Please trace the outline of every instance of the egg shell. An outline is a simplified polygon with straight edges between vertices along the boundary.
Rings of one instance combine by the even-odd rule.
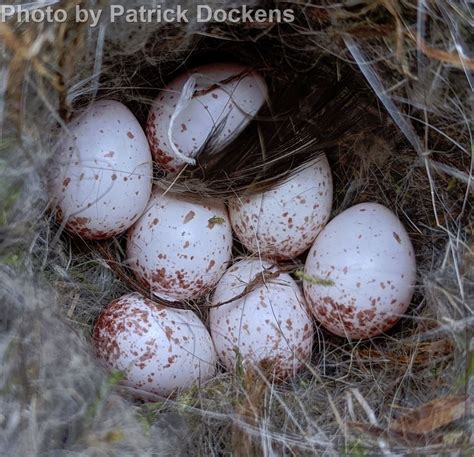
[[[193,68],[179,76],[167,85],[154,102],[151,108],[146,128],[147,135],[150,142],[154,159],[166,170],[176,172],[191,158],[190,164],[213,133],[214,145],[222,147],[236,137],[252,119],[263,105],[267,96],[267,87],[264,78],[249,67],[233,63],[214,63]],[[190,77],[196,77],[194,93],[191,99],[180,102],[180,98]],[[169,135],[170,123],[172,123],[171,133],[172,139],[181,157],[172,149]],[[171,118],[177,109],[177,118]]]
[[[325,155],[319,159],[294,174],[287,180],[273,189],[262,193],[247,197],[243,196],[231,199],[229,203],[229,214],[232,226],[237,237],[250,252],[259,254],[262,258],[274,260],[288,259],[296,257],[310,248],[317,235],[329,219],[332,207],[333,191],[332,175],[328,161]]]
[[[296,283],[288,274],[282,273],[272,279],[268,278],[245,296],[238,298],[240,294],[247,292],[246,287],[255,279],[262,277],[262,272],[275,272],[277,268],[268,263],[253,259],[247,259],[238,262],[228,269],[216,287],[212,300],[214,306],[210,310],[210,324],[211,334],[218,356],[227,369],[234,370],[237,360],[237,353],[241,355],[244,366],[255,366],[263,362],[271,365],[275,378],[284,379],[293,375],[310,359],[313,339],[313,325],[302,294]]]
[[[225,204],[215,200],[204,200],[199,203],[188,201],[156,190],[145,213],[129,232],[127,251],[128,263],[134,271],[138,279],[157,296],[170,301],[179,301],[198,298],[208,292],[218,281],[224,272],[231,257],[232,243],[232,232]]]
[[[376,203],[363,203],[352,207],[341,213],[324,228],[310,250],[305,266],[304,293],[317,319],[323,326],[334,334],[352,339],[363,339],[375,336],[390,329],[407,310],[413,294],[416,277],[416,262],[412,244],[405,229],[399,219],[388,208]]]
[[[89,109],[71,121],[68,126],[69,134],[61,141],[52,177],[52,194],[57,203],[57,214],[60,221],[65,221],[66,229],[85,238],[94,239],[105,239],[119,234],[125,231],[141,216],[151,195],[152,181],[152,159],[146,136],[134,115],[121,103],[111,100],[100,100],[91,105]]]
[[[95,324],[93,332],[93,339],[98,357],[103,361],[108,368],[122,372],[124,376],[124,385],[152,394],[166,396],[178,389],[188,388],[197,383],[206,381],[215,375],[217,358],[209,333],[202,322],[192,311],[167,308],[155,303],[136,293],[123,296],[112,302],[103,310]]]

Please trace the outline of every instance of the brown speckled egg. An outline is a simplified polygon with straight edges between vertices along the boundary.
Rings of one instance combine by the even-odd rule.
[[[262,363],[273,368],[273,374],[276,378],[283,379],[293,375],[310,359],[313,339],[313,327],[303,296],[294,280],[286,273],[276,274],[277,268],[268,263],[253,259],[246,259],[238,262],[228,269],[216,287],[212,300],[212,305],[223,304],[210,309],[210,323],[211,333],[218,356],[228,370],[234,370],[239,353],[245,366]],[[264,277],[265,281],[259,284],[250,292],[243,296],[247,286]]]
[[[413,247],[406,231],[399,219],[388,208],[376,203],[363,203],[350,208],[337,216],[323,229],[310,250],[305,266],[304,285],[305,295],[317,319],[325,328],[339,336],[344,336],[350,339],[365,339],[389,330],[407,310],[413,294],[416,277],[416,265]]]
[[[128,263],[135,273],[138,279],[157,296],[170,301],[179,301],[198,298],[210,290],[222,276],[230,260],[232,245],[232,232],[226,209],[223,203],[213,200],[202,200],[199,204],[169,195],[156,190],[145,213],[130,231],[127,247]]]
[[[264,104],[267,94],[267,87],[264,79],[255,71],[239,64],[227,63],[214,63],[194,68],[184,73],[169,83],[154,102],[149,114],[146,130],[154,158],[164,169],[173,172],[177,171],[186,163],[193,165],[202,147],[213,134],[214,146],[222,147],[240,133]]]
[[[121,103],[111,100],[100,100],[91,105],[88,110],[72,120],[68,126],[69,133],[62,141],[58,150],[52,174],[52,193],[57,205],[57,215],[69,231],[88,239],[105,239],[124,232],[141,216],[151,195],[152,179],[152,159],[146,136],[134,115]]]
[[[104,309],[96,322],[93,332],[93,339],[98,357],[103,361],[108,368],[122,372],[124,376],[124,384],[145,393],[167,396],[176,390],[188,388],[196,383],[205,381],[214,376],[216,369],[216,354],[209,334],[203,323],[193,312],[163,307],[147,299],[136,293],[132,293],[115,300]]]
[[[273,189],[262,193],[250,196],[240,196],[232,199],[229,203],[229,213],[232,226],[237,236],[244,246],[253,253],[258,253],[261,257],[274,260],[285,259],[296,257],[310,248],[317,235],[329,219],[332,205],[333,187],[331,171],[326,155],[292,175],[289,179]]]

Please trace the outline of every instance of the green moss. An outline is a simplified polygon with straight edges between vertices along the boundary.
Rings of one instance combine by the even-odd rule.
[[[4,188],[0,188],[0,225],[5,225],[11,222],[10,214],[19,197],[21,193],[21,187],[19,182],[9,185],[1,186]]]
[[[125,437],[124,431],[121,429],[116,429],[108,432],[104,437],[104,441],[108,442],[109,443],[115,443],[123,441]]]
[[[208,220],[208,222],[210,225],[217,224],[217,225],[221,225],[225,223],[225,219],[222,217],[216,216],[214,216]]]
[[[234,351],[236,355],[235,368],[234,375],[235,373],[235,379],[242,383],[243,379],[244,381],[245,371],[243,364],[243,358],[240,352],[237,347],[236,348],[235,346]]]
[[[156,420],[156,416],[160,413],[164,406],[164,402],[157,401],[159,402],[145,403],[141,406],[139,410],[138,419],[145,433],[148,433]]]
[[[112,388],[119,384],[124,378],[124,373],[117,371],[112,371],[106,381],[101,385],[97,398],[89,405],[88,410],[86,415],[89,419],[93,419],[98,413],[99,407],[102,402],[106,399]]]
[[[467,384],[474,381],[474,351],[468,351],[466,358],[466,367],[464,372],[461,376],[457,383],[456,387],[459,389],[463,389]]]
[[[352,457],[364,457],[368,456],[368,454],[366,450],[363,446],[360,440],[355,440],[357,441],[349,442],[348,444],[344,451],[340,454],[342,455],[346,455]]]
[[[181,393],[177,400],[178,404],[178,411],[182,413],[186,412],[188,408],[194,406],[198,397],[199,391],[197,386],[194,386]]]
[[[335,284],[333,280],[322,278],[315,277],[308,275],[305,274],[303,270],[297,270],[295,273],[296,278],[300,279],[309,283],[313,285],[330,286],[334,286]]]

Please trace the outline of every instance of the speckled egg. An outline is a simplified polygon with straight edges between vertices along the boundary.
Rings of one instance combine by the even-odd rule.
[[[287,273],[278,273],[277,268],[269,263],[253,259],[247,259],[238,262],[228,269],[216,287],[212,300],[214,306],[210,310],[210,322],[211,334],[218,356],[228,370],[234,370],[239,353],[244,366],[260,364],[272,368],[272,373],[276,378],[283,379],[293,375],[310,359],[313,339],[313,327],[303,296],[294,280]]]
[[[334,334],[352,339],[365,339],[389,330],[407,310],[413,294],[416,277],[416,267],[414,251],[407,233],[399,219],[388,208],[376,203],[363,203],[350,208],[337,216],[323,229],[310,250],[305,266],[304,279],[304,293],[317,319],[323,326]]]
[[[294,174],[287,180],[274,189],[248,197],[240,196],[232,199],[229,203],[229,212],[231,223],[236,235],[245,247],[253,253],[257,253],[263,258],[275,260],[286,259],[296,257],[310,248],[317,235],[328,220],[332,209],[333,188],[331,171],[326,155],[322,157]]]
[[[93,332],[93,339],[98,357],[103,361],[108,368],[122,372],[124,376],[124,384],[143,392],[165,396],[169,395],[177,389],[189,388],[196,383],[205,381],[214,376],[216,369],[216,355],[209,333],[202,322],[192,311],[167,308],[151,301],[136,293],[123,296],[112,302],[103,310],[95,324]]]
[[[85,238],[94,239],[105,239],[121,233],[128,229],[142,214],[150,197],[152,184],[152,159],[146,136],[134,115],[121,103],[111,100],[99,100],[83,113],[72,120],[68,126],[69,134],[61,141],[52,175],[52,196],[56,200],[58,220],[64,221],[67,230]]]
[[[174,79],[160,94],[151,107],[146,128],[147,135],[151,145],[154,158],[164,169],[173,172],[177,171],[185,164],[195,165],[195,159],[212,134],[214,146],[222,147],[242,131],[263,105],[267,96],[267,87],[264,78],[249,67],[232,63],[214,63],[193,68]]]
[[[128,263],[135,273],[138,279],[157,296],[170,301],[179,301],[198,298],[210,290],[218,281],[224,272],[230,260],[232,245],[232,233],[227,211],[223,203],[213,200],[203,200],[198,203],[185,200],[156,190],[150,202],[148,209],[130,231],[127,248]]]

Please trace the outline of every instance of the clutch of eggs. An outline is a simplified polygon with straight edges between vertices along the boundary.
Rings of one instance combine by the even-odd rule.
[[[407,233],[399,219],[388,208],[376,203],[363,203],[350,208],[335,217],[321,232],[309,252],[305,266],[304,279],[304,289],[305,295],[317,319],[325,328],[339,336],[344,336],[350,339],[364,339],[383,333],[392,327],[406,311],[412,298],[416,276],[416,263],[413,248]]]
[[[324,155],[318,159],[292,175],[287,180],[276,187],[265,192],[248,197],[240,196],[233,198],[229,203],[229,213],[233,229],[241,242],[250,252],[255,253],[266,259],[278,260],[287,259],[298,256],[309,249],[316,237],[329,218],[332,206],[333,190],[332,173],[327,159]]]
[[[295,374],[310,359],[313,339],[313,326],[304,298],[295,281],[287,273],[278,273],[277,268],[269,263],[253,259],[247,259],[238,262],[228,269],[218,284],[213,295],[210,313],[210,327],[212,337],[218,356],[227,369],[234,370],[240,356],[244,366],[264,364],[266,369],[271,369],[274,377],[284,379]]]
[[[150,197],[152,182],[152,159],[146,136],[134,115],[121,103],[111,100],[101,100],[96,102],[87,110],[72,120],[68,126],[69,133],[62,141],[58,150],[52,182],[52,194],[56,201],[58,217],[69,231],[88,239],[104,239],[120,234],[130,227],[142,214]]]
[[[179,76],[168,84],[162,91],[151,107],[146,128],[147,134],[155,161],[165,170],[176,172],[186,163],[193,165],[199,152],[212,135],[214,146],[222,147],[236,137],[252,119],[263,105],[267,96],[267,86],[262,76],[252,69],[242,65],[233,63],[214,63],[194,68]]]
[[[115,300],[104,309],[96,322],[93,332],[93,339],[98,356],[108,368],[122,372],[124,376],[124,384],[145,394],[144,399],[147,393],[165,396],[169,395],[177,389],[189,388],[196,383],[205,381],[213,377],[216,371],[216,354],[208,331],[198,317],[191,311],[166,308],[155,303],[136,293],[132,293]]]
[[[199,298],[211,289],[223,274],[231,257],[232,243],[232,233],[226,207],[223,203],[213,200],[203,200],[198,203],[185,200],[156,190],[153,195],[146,211],[129,232],[127,247],[128,262],[139,280],[158,297],[172,301],[179,301]]]

